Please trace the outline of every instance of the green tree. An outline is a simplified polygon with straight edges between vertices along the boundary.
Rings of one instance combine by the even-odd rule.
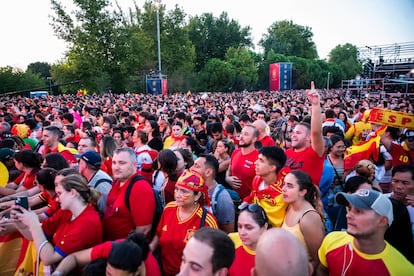
[[[206,91],[219,91],[226,92],[233,91],[232,85],[234,82],[236,74],[235,68],[229,63],[220,59],[212,58],[207,63],[203,69],[200,73],[200,77],[199,79],[202,84],[199,89]]]
[[[313,34],[311,28],[306,26],[302,26],[295,24],[291,21],[283,20],[285,21],[278,21],[274,23],[268,28],[267,32],[260,41],[259,43],[263,48],[265,53],[268,53],[272,48],[276,54],[277,53],[287,56],[294,56],[312,59],[314,59],[318,57],[315,43],[312,40]]]
[[[33,73],[37,73],[42,77],[45,79],[51,76],[50,72],[51,68],[51,65],[46,62],[36,62],[28,65],[27,70],[29,70]]]
[[[245,89],[252,90],[256,86],[258,78],[257,70],[255,61],[253,53],[244,47],[240,47],[236,48],[230,47],[226,54],[226,61],[234,67],[232,68],[237,68],[235,78],[232,87],[234,91],[241,91]]]
[[[212,58],[217,58],[223,60],[227,51],[231,47],[235,47],[252,46],[251,33],[251,27],[241,27],[237,21],[229,19],[227,13],[223,12],[218,18],[215,18],[212,13],[205,13],[200,16],[191,17],[188,26],[190,40],[191,40],[195,47],[196,58],[195,67],[196,71],[198,71]]]
[[[107,89],[113,86],[117,87],[122,81],[122,75],[119,61],[119,57],[123,55],[122,51],[117,51],[118,47],[122,46],[122,39],[120,39],[124,33],[120,31],[120,26],[121,18],[108,9],[109,1],[105,0],[95,0],[91,1],[77,0],[73,0],[76,7],[73,18],[64,9],[61,3],[55,0],[51,0],[53,10],[55,11],[55,16],[51,16],[53,21],[52,25],[58,37],[69,43],[70,47],[70,54],[75,57],[73,60],[77,76],[84,80],[85,84],[88,88],[95,89]],[[112,78],[109,82],[105,82],[107,87],[103,88],[102,83],[102,78],[106,79],[109,74]]]
[[[22,92],[29,91],[33,89],[43,89],[47,88],[45,81],[39,74],[35,74],[30,71],[24,72],[22,70],[13,68],[9,66],[5,67],[0,67],[0,92],[1,94],[13,92]]]
[[[338,45],[330,51],[329,56],[328,63],[332,65],[337,65],[340,69],[340,74],[341,79],[353,79],[358,74],[362,74],[362,63],[358,59],[358,52],[357,47],[351,44],[347,43],[343,45]]]

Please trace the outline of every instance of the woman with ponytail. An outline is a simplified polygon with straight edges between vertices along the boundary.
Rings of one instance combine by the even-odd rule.
[[[319,191],[313,183],[309,175],[303,171],[299,170],[295,170],[286,175],[284,179],[283,192],[283,199],[288,205],[282,228],[286,229],[298,238],[307,250],[310,261],[315,269],[319,261],[318,254],[318,250],[324,237],[324,226],[322,218],[323,216],[320,199]]]
[[[72,174],[62,178],[56,182],[55,190],[61,207],[54,215],[40,223],[37,215],[32,211],[26,209],[19,205],[14,205],[11,213],[11,217],[18,229],[26,239],[34,242],[34,247],[43,265],[51,265],[57,263],[69,254],[74,252],[94,246],[102,242],[102,227],[99,215],[94,206],[99,198],[99,193],[95,190],[89,188],[85,179],[79,174]]]

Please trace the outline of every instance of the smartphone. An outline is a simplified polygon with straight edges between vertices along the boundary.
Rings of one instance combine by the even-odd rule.
[[[18,205],[19,205],[24,208],[27,209],[29,208],[28,203],[28,197],[17,197],[15,200],[15,204]]]

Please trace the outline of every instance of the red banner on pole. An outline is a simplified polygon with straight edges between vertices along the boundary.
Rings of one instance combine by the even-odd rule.
[[[280,65],[279,63],[269,64],[269,91],[279,91],[280,89]]]
[[[162,79],[162,94],[168,94],[168,80],[166,79]]]

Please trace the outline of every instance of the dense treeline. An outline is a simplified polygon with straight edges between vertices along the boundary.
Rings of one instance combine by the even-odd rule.
[[[225,11],[218,18],[209,13],[194,16],[188,15],[178,6],[168,12],[162,4],[159,9],[162,73],[168,75],[169,91],[234,91],[268,89],[269,64],[279,62],[293,62],[293,88],[303,88],[308,86],[310,80],[314,80],[319,87],[326,87],[328,72],[331,74],[330,87],[340,86],[341,79],[350,79],[362,71],[362,65],[358,58],[356,46],[348,44],[338,46],[331,50],[328,60],[319,60],[315,44],[312,40],[313,34],[310,27],[297,25],[291,21],[276,21],[268,28],[259,43],[262,51],[254,49],[249,26],[240,26],[238,22],[229,18]],[[146,2],[142,8],[135,6],[126,11],[117,6],[112,6],[110,0],[73,0],[75,12],[66,9],[60,1],[51,0],[54,14],[50,16],[55,35],[67,43],[68,50],[62,62],[52,65],[42,62],[31,63],[26,72],[10,67],[0,68],[0,93],[29,89],[35,87],[48,87],[51,83],[58,84],[80,79],[84,88],[99,93],[109,90],[116,92],[145,92],[145,75],[158,68],[156,7],[150,2]],[[78,84],[56,88],[54,92],[70,92],[80,88]]]

